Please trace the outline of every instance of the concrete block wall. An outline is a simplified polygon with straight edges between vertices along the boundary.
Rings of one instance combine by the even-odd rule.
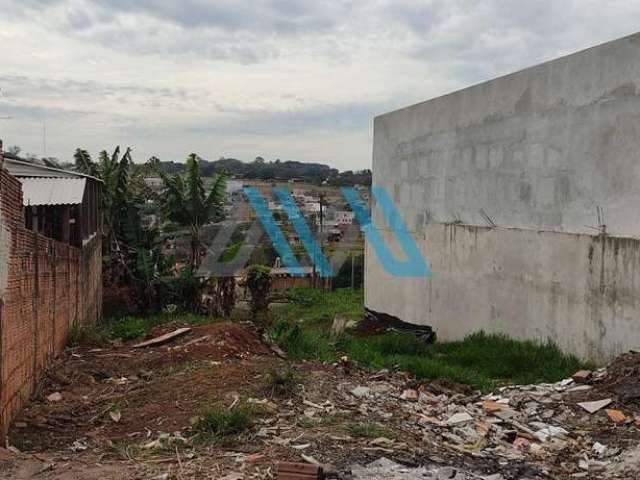
[[[480,329],[503,332],[524,338],[552,339],[582,357],[603,361],[628,348],[640,348],[640,302],[634,253],[640,237],[640,33],[375,118],[374,126],[373,183],[386,189],[433,268],[432,280],[387,277],[374,253],[367,250],[365,283],[367,307],[412,323],[432,325],[443,339],[457,339]],[[606,251],[598,258],[599,245],[611,246],[599,237],[603,228],[611,239],[625,245],[625,256]],[[373,219],[391,243],[394,226],[386,225],[374,202]],[[594,272],[602,272],[607,299],[590,287],[596,280]],[[585,263],[592,245],[595,253],[591,267]],[[466,239],[467,229],[473,228],[478,241]]]
[[[99,236],[91,240],[82,250],[44,237],[24,228],[21,183],[5,171],[0,169],[0,414],[0,433],[6,434],[10,422],[34,392],[39,381],[52,359],[63,351],[70,329],[76,325],[97,322],[101,314],[101,240]]]

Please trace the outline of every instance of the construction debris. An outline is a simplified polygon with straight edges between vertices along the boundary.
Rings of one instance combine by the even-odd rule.
[[[214,327],[194,327],[191,335],[177,340],[172,348],[138,349],[126,346],[109,349],[75,351],[60,363],[60,370],[43,390],[42,401],[33,403],[15,424],[9,438],[39,455],[57,450],[58,462],[102,463],[116,444],[131,444],[136,465],[145,465],[143,472],[106,478],[200,478],[192,472],[211,472],[212,478],[282,480],[321,478],[351,480],[367,479],[384,480],[424,479],[431,480],[546,480],[552,478],[640,478],[640,404],[633,399],[640,380],[640,355],[628,355],[608,369],[602,369],[549,384],[512,385],[481,393],[449,381],[422,381],[397,371],[363,371],[346,359],[331,365],[314,362],[285,362],[275,355],[247,328],[219,323]],[[197,398],[212,398],[227,412],[242,407],[260,413],[233,446],[203,446],[194,440],[194,427],[202,418],[202,407]],[[288,396],[272,396],[265,383],[274,367],[294,369],[297,386]],[[59,401],[46,400],[56,393]],[[38,469],[55,463],[47,460]]]
[[[280,462],[277,468],[277,480],[323,480],[325,479],[323,468],[319,465],[304,463],[300,463]]]
[[[609,405],[613,400],[609,398],[605,399],[596,401],[584,402],[578,403],[578,405],[588,412],[592,414],[602,409]]]
[[[586,383],[592,378],[593,372],[588,370],[580,370],[573,375],[572,378],[576,383]]]
[[[144,348],[144,347],[160,345],[180,336],[185,334],[191,331],[191,328],[187,327],[184,327],[157,337],[151,339],[137,344],[132,346],[135,348]]]

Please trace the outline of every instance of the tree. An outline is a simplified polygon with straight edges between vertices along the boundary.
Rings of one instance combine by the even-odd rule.
[[[255,322],[259,316],[264,317],[265,323],[268,312],[269,296],[272,283],[271,272],[271,268],[261,265],[252,265],[247,270],[247,277],[246,281],[250,294],[250,305],[252,317]]]
[[[223,208],[226,201],[226,186],[229,175],[225,172],[217,174],[213,181],[210,192],[206,194],[200,168],[200,158],[192,152],[187,158],[184,174],[167,175],[161,168],[156,169],[164,184],[164,188],[161,198],[164,212],[169,220],[189,229],[191,241],[191,255],[190,262],[192,270],[196,269],[200,262],[200,255],[202,248],[200,235],[202,226],[213,221],[222,218]]]
[[[98,162],[94,161],[86,150],[78,148],[74,155],[75,169],[80,172],[103,180],[102,199],[103,227],[103,258],[106,283],[136,287],[135,300],[147,310],[159,301],[158,290],[163,275],[167,274],[172,268],[172,259],[165,257],[162,252],[162,243],[157,229],[144,227],[142,220],[141,209],[147,199],[153,198],[153,194],[143,181],[144,168],[133,169],[130,147],[122,155],[119,145],[110,156],[106,151],[100,152]]]

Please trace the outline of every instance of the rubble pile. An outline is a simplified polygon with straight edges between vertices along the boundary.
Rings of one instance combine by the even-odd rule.
[[[396,417],[404,418],[400,429],[411,436],[421,436],[421,441],[413,451],[417,458],[429,451],[424,461],[451,461],[451,452],[464,455],[456,464],[482,469],[474,473],[464,472],[445,478],[605,478],[635,478],[640,471],[640,448],[637,444],[640,417],[621,401],[621,395],[602,396],[609,394],[610,380],[618,374],[610,368],[591,372],[577,372],[575,376],[557,383],[502,387],[490,395],[446,393],[427,384],[402,390],[392,381],[372,381],[365,385],[340,385],[339,390],[356,402],[358,414],[385,423]],[[380,438],[371,440],[371,444],[387,455],[403,450],[413,450],[403,441]],[[412,477],[389,471],[388,476],[367,477],[361,467],[357,467],[358,478],[439,478],[436,470],[411,471]],[[634,362],[640,365],[640,355],[634,355]],[[383,467],[373,464],[372,471]],[[624,393],[630,390],[627,386],[620,391]]]
[[[85,472],[88,464],[95,468],[95,478],[174,478],[277,479],[287,472],[283,464],[316,478],[399,480],[418,478],[430,480],[503,480],[640,478],[640,354],[630,353],[620,357],[604,370],[575,372],[572,377],[553,384],[509,385],[484,394],[446,380],[420,381],[404,373],[388,371],[371,372],[357,368],[347,357],[332,365],[315,362],[289,362],[276,355],[249,329],[238,325],[220,324],[196,328],[167,340],[167,331],[144,347],[127,346],[71,351],[44,385],[39,400],[32,403],[14,424],[10,437],[17,442],[6,454],[25,455],[3,460],[0,449],[0,467],[17,472],[5,478],[21,478],[22,467],[47,472],[32,478],[69,478],[70,472]],[[257,413],[250,426],[230,445],[199,445],[192,430],[202,414],[204,405],[214,405],[227,411],[244,405]],[[294,369],[294,384],[286,394],[277,395],[269,382],[274,368]],[[301,462],[319,468],[300,469]],[[122,455],[116,445],[127,445]]]

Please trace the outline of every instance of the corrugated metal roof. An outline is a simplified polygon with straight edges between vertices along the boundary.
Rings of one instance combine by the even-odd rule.
[[[9,173],[16,177],[36,177],[59,178],[86,178],[100,182],[103,182],[100,179],[87,175],[76,172],[49,167],[17,159],[4,157],[4,165]]]
[[[86,178],[51,178],[29,177],[17,177],[22,184],[23,196],[23,203],[25,206],[48,205],[69,205],[81,204],[83,199],[86,183]]]

